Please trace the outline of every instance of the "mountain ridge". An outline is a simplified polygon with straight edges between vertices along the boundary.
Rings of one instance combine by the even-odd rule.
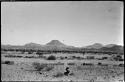
[[[2,45],[1,48],[6,49],[11,49],[9,48],[16,49],[33,49],[48,50],[72,50],[87,49],[95,49],[107,51],[111,50],[112,51],[121,51],[119,52],[123,51],[123,49],[124,47],[120,45],[114,44],[103,45],[99,43],[94,43],[96,44],[89,45],[85,47],[80,48],[82,47],[69,46],[63,43],[58,40],[53,40],[49,42],[44,45],[39,44],[35,43],[30,42],[32,43],[28,43],[24,45],[15,45],[17,46],[13,45]]]

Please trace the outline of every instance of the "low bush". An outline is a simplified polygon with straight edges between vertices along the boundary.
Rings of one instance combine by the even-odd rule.
[[[11,57],[16,58],[16,57],[20,58],[24,56],[20,56],[12,55],[5,55],[5,57]]]
[[[56,60],[56,57],[52,55],[48,57],[47,60]]]
[[[98,65],[102,65],[103,64],[99,62]]]
[[[37,62],[33,62],[32,64],[34,68],[38,71],[40,71],[46,67],[48,65],[44,64],[41,64]]]
[[[95,64],[91,63],[83,63],[83,65],[87,65],[91,66]]]
[[[68,63],[68,65],[75,65],[75,63]]]
[[[124,64],[119,64],[120,67],[124,67]]]
[[[14,61],[2,61],[2,64],[13,65],[14,63]]]
[[[47,66],[49,67],[46,67],[46,71],[49,71],[53,69],[55,67],[51,66]]]
[[[71,76],[76,75],[73,73],[68,74]]]

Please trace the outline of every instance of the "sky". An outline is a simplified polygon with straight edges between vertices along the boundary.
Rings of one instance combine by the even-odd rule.
[[[100,43],[104,45],[110,44],[114,44],[123,45],[123,2],[117,1],[58,1],[60,2],[56,1],[51,2],[51,1],[44,2],[40,2],[36,1],[38,2],[2,2],[1,5],[1,43],[4,44],[19,45],[23,45],[30,42],[41,44],[45,44],[51,41],[52,40],[58,40],[64,43],[65,44],[80,47],[93,44],[96,43]]]

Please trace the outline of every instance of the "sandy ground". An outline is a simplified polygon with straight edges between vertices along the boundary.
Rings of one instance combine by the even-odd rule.
[[[13,65],[1,64],[2,68],[1,69],[2,74],[1,79],[3,81],[67,81],[78,82],[76,81],[85,82],[124,82],[121,80],[124,80],[124,67],[114,66],[100,66],[96,65],[92,66],[87,66],[79,64],[76,64],[79,63],[78,60],[73,63],[77,63],[75,64],[77,65],[67,65],[66,63],[69,62],[73,62],[73,61],[62,60],[50,61],[31,58],[6,58],[2,57],[2,61],[8,61],[6,60],[13,61],[14,61],[14,63]],[[53,65],[54,68],[53,69],[49,71],[45,71],[43,70],[39,73],[40,72],[36,71],[32,65],[33,62],[45,63],[47,64],[59,62],[65,63],[64,65]],[[63,74],[65,71],[66,66],[68,66],[70,71],[70,75],[72,72],[72,75],[66,76],[64,75],[60,77],[55,77],[53,76],[60,72]],[[84,61],[86,60],[82,61],[80,62],[86,62]],[[93,62],[92,60],[91,62]],[[109,62],[111,62],[110,60]],[[43,74],[40,74],[41,73]]]

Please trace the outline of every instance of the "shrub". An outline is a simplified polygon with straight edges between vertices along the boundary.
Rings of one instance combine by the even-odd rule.
[[[120,67],[124,67],[124,64],[119,64]]]
[[[68,65],[75,65],[75,63],[68,63]]]
[[[55,75],[52,76],[57,77],[63,77],[65,75],[63,73],[59,72]]]
[[[48,65],[44,64],[41,64],[37,62],[33,62],[32,64],[34,68],[38,71],[40,71],[46,67]]]
[[[15,57],[17,56],[11,55],[5,55],[5,57]]]
[[[91,63],[83,63],[83,65],[87,65],[91,66],[95,64]]]
[[[55,67],[51,66],[47,66],[49,67],[46,67],[46,71],[49,71],[53,69]]]
[[[102,65],[103,64],[99,62],[98,65]]]
[[[68,74],[72,76],[76,74],[73,73]]]
[[[52,55],[48,57],[47,60],[56,60],[56,57]]]
[[[2,64],[13,65],[14,63],[14,61],[2,61]]]

